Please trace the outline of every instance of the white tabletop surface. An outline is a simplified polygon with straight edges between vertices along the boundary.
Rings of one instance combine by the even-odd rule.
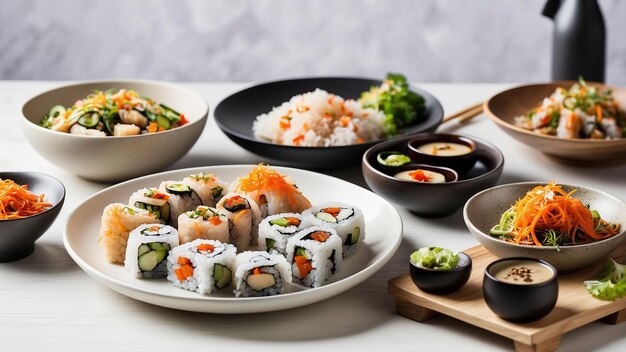
[[[62,232],[68,216],[82,200],[109,185],[82,180],[48,162],[32,149],[21,132],[18,121],[22,104],[34,94],[59,85],[59,82],[0,82],[0,170],[27,170],[44,172],[59,178],[67,188],[66,203],[56,222],[37,242],[34,254],[23,260],[0,264],[0,350],[13,351],[98,351],[187,349],[237,351],[265,350],[290,352],[315,350],[346,351],[488,351],[511,350],[513,346],[510,340],[445,316],[437,316],[424,323],[418,323],[395,314],[393,300],[387,293],[387,280],[407,272],[408,255],[416,247],[435,245],[461,250],[478,244],[464,227],[461,211],[445,218],[425,219],[398,208],[404,223],[404,240],[394,258],[372,278],[343,294],[313,305],[275,313],[233,316],[192,313],[162,308],[137,301],[117,293],[94,281],[72,261],[62,245]],[[536,180],[581,184],[607,191],[626,200],[626,166],[598,169],[580,168],[557,164],[507,136],[483,115],[464,125],[442,126],[441,130],[463,132],[490,140],[502,150],[507,160],[500,183]],[[225,164],[259,163],[264,160],[232,143],[217,127],[211,115],[200,139],[187,155],[168,169]],[[560,344],[563,351],[626,351],[626,324],[612,326],[596,322],[565,334]],[[509,86],[501,84],[424,84],[420,85],[438,97],[448,114],[480,101]],[[184,84],[206,97],[212,111],[222,98],[249,84]],[[348,169],[323,172],[365,186],[359,166]]]

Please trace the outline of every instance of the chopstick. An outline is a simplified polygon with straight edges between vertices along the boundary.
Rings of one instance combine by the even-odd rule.
[[[448,116],[444,117],[442,123],[444,123],[452,120],[456,120],[459,122],[465,122],[482,113],[483,111],[483,102],[478,103]]]

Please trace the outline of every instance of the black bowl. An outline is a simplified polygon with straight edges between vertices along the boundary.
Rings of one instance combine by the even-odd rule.
[[[21,185],[27,184],[30,191],[36,194],[46,194],[46,200],[52,204],[52,207],[39,214],[19,219],[7,220],[0,220],[0,262],[14,261],[25,257],[31,254],[34,250],[34,242],[52,225],[59,213],[64,202],[65,194],[65,189],[62,183],[54,177],[42,173],[34,172],[0,172],[0,179],[10,179]]]
[[[368,90],[371,86],[380,85],[382,81],[370,79],[341,77],[320,77],[283,80],[256,85],[233,94],[221,101],[215,109],[214,114],[215,120],[220,129],[232,140],[242,147],[258,155],[287,163],[292,166],[323,168],[334,168],[354,165],[359,163],[364,152],[381,140],[346,146],[324,147],[302,147],[281,145],[256,139],[253,134],[252,126],[258,115],[271,111],[273,107],[280,105],[296,95],[312,91],[319,88],[347,99],[350,98],[357,99],[363,91]],[[412,126],[398,131],[398,136],[434,131],[442,121],[443,115],[443,108],[437,99],[426,91],[411,85],[410,89],[424,97],[425,103],[424,120]]]
[[[487,305],[494,313],[503,319],[515,322],[528,322],[537,320],[548,314],[555,306],[558,296],[558,289],[557,270],[551,265],[543,260],[524,257],[512,257],[494,261],[485,269],[483,283],[483,294]],[[492,273],[493,266],[502,262],[514,260],[535,261],[547,266],[553,273],[552,279],[535,284],[529,284],[525,285],[509,283],[498,280]]]
[[[469,138],[460,135],[436,133],[437,134],[423,134],[415,137],[408,142],[409,155],[413,162],[446,167],[453,169],[460,175],[464,175],[473,168],[476,162],[476,143]],[[419,147],[425,144],[437,142],[455,143],[467,146],[471,149],[471,153],[455,156],[442,156],[427,154],[420,151]]]
[[[439,270],[426,268],[418,266],[410,259],[410,274],[413,281],[417,287],[426,292],[441,294],[454,292],[462,287],[468,280],[470,276],[472,268],[472,261],[470,257],[463,252],[459,252],[459,263],[456,268],[447,270]]]
[[[434,217],[449,215],[461,208],[469,198],[478,192],[495,185],[502,173],[504,164],[504,157],[498,148],[492,144],[481,139],[466,135],[461,136],[471,139],[476,145],[476,155],[477,161],[474,168],[454,182],[440,183],[421,183],[398,179],[390,175],[389,169],[383,168],[376,159],[378,154],[383,151],[397,151],[408,155],[408,141],[416,137],[414,136],[405,137],[381,143],[369,149],[364,155],[362,161],[362,171],[366,182],[372,191],[393,202],[400,205],[421,216]]]

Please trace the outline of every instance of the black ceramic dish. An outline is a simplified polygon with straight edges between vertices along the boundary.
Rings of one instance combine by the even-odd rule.
[[[408,142],[408,154],[414,162],[438,166],[442,166],[454,169],[460,175],[464,175],[473,168],[476,162],[476,144],[469,138],[463,136],[451,134],[423,134],[415,137]],[[455,143],[467,146],[472,150],[469,153],[456,156],[442,156],[423,153],[418,149],[422,145],[435,142]]]
[[[422,164],[407,164],[400,166],[394,167],[382,166],[381,169],[390,176],[394,177],[397,173],[405,171],[420,169],[435,172],[442,174],[445,178],[445,182],[454,182],[458,180],[458,175],[456,171],[452,169],[444,167],[435,166]]]
[[[284,80],[260,84],[240,91],[229,96],[219,103],[214,112],[215,121],[219,127],[229,138],[242,147],[258,155],[287,163],[292,166],[323,168],[336,168],[357,164],[366,150],[382,140],[346,146],[326,147],[301,147],[280,145],[256,139],[253,134],[252,126],[258,115],[271,111],[273,107],[280,105],[296,95],[312,91],[319,88],[346,98],[357,99],[363,91],[368,90],[371,86],[380,85],[382,81],[370,79],[339,77],[321,77]],[[429,93],[412,85],[411,90],[423,96],[425,100],[425,108],[423,120],[413,126],[398,131],[398,136],[434,131],[442,121],[443,115],[443,108],[437,99]]]
[[[495,185],[502,173],[504,162],[504,157],[498,148],[492,144],[481,139],[465,135],[461,136],[473,140],[476,145],[476,157],[477,161],[473,168],[455,182],[443,183],[420,183],[398,179],[392,176],[394,172],[382,168],[376,160],[378,153],[385,151],[398,151],[408,155],[408,141],[416,137],[414,136],[405,137],[381,143],[369,149],[364,155],[362,161],[362,171],[366,182],[373,191],[385,198],[408,209],[421,216],[439,217],[451,214],[460,209],[471,196],[480,191]]]
[[[526,322],[538,320],[547,315],[554,307],[558,297],[558,288],[557,271],[553,266],[542,260],[524,257],[514,257],[512,258],[506,258],[494,261],[485,269],[483,283],[483,292],[484,298],[489,308],[497,315],[503,319],[516,322]],[[534,261],[542,264],[552,270],[553,275],[549,280],[534,284],[525,285],[509,283],[498,280],[492,272],[493,266],[506,261],[511,261],[513,260]]]
[[[61,210],[65,196],[65,189],[62,183],[54,177],[42,173],[34,172],[0,172],[0,179],[10,179],[21,185],[27,184],[31,192],[35,194],[45,194],[48,202],[52,204],[52,207],[41,213],[25,218],[9,220],[0,220],[0,262],[4,262],[16,260],[23,258],[31,254],[34,250],[34,243],[53,223]]]
[[[440,270],[425,268],[417,265],[410,259],[410,273],[412,280],[418,288],[425,292],[441,294],[454,292],[462,287],[468,280],[470,276],[472,267],[472,261],[470,257],[463,252],[459,252],[459,263],[456,268],[447,270]]]

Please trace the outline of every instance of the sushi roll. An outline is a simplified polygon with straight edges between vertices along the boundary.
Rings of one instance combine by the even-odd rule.
[[[217,209],[204,206],[198,206],[195,210],[184,213],[179,216],[178,221],[179,242],[182,244],[198,239],[208,239],[220,241],[226,243],[230,241],[228,220],[226,216],[218,211]]]
[[[138,278],[167,278],[167,271],[166,260],[170,249],[179,245],[178,233],[176,229],[168,225],[160,224],[144,224],[131,231],[129,236],[128,243],[126,248],[125,263],[126,270],[132,275]]]
[[[197,292],[204,295],[208,295],[215,290],[224,288],[232,283],[232,276],[236,255],[236,250],[234,246],[230,244],[226,244],[219,241],[198,239],[191,242],[173,248],[167,260],[167,266],[168,272],[167,279],[175,286],[184,289]]]
[[[247,251],[237,255],[236,261],[235,282],[236,287],[234,291],[236,297],[253,297],[270,296],[286,292],[286,284],[291,283],[291,270],[284,256],[280,254],[272,254],[262,251]]]
[[[98,242],[103,247],[105,256],[109,262],[114,263],[123,264],[125,259],[126,247],[129,234],[134,229],[143,224],[147,224],[158,223],[160,219],[154,214],[144,209],[138,208],[119,203],[113,203],[104,208],[102,216]]]
[[[352,254],[357,246],[364,241],[365,235],[365,221],[362,211],[358,208],[344,203],[334,202],[329,202],[309,209],[303,213],[304,221],[306,226],[325,226],[333,228],[342,240],[344,257]]]
[[[289,177],[282,175],[266,166],[260,164],[252,170],[249,175],[239,178],[234,184],[232,188],[234,192],[248,196],[257,203],[261,211],[263,217],[283,213],[300,213],[311,206],[309,201],[294,184]]]
[[[298,232],[305,228],[302,215],[295,213],[283,213],[270,216],[264,219],[259,226],[259,249],[271,252],[275,252],[286,255],[286,247],[288,239]]]
[[[134,207],[146,210],[164,222],[169,224],[171,219],[170,206],[169,200],[170,196],[162,191],[161,191],[156,188],[143,188],[133,193],[130,197],[128,204]]]
[[[219,211],[227,216],[229,222],[230,242],[236,246],[239,251],[249,250],[251,246],[256,246],[258,242],[258,226],[262,219],[260,210],[255,202],[249,198],[235,193],[229,193],[218,202],[216,207]]]
[[[229,185],[226,182],[222,181],[215,175],[208,173],[201,172],[201,173],[191,175],[183,179],[183,183],[195,191],[201,199],[202,205],[210,207],[215,207],[217,203],[222,197]]]
[[[293,280],[296,283],[309,287],[319,287],[329,280],[330,276],[339,271],[342,261],[342,241],[333,228],[316,226],[301,231],[288,240],[287,245],[287,261],[291,264]]]
[[[175,227],[178,227],[178,218],[181,214],[195,209],[202,204],[200,197],[190,186],[178,181],[165,181],[160,184],[159,189],[162,192],[166,193],[169,197],[168,202],[170,206],[170,224]]]

